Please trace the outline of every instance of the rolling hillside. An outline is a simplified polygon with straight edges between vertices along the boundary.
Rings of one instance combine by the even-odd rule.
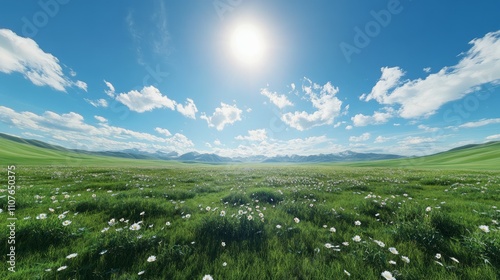
[[[175,163],[165,161],[149,160],[138,160],[107,156],[90,155],[69,150],[62,147],[50,145],[42,142],[14,137],[3,137],[4,133],[0,139],[0,161],[2,165],[55,165],[76,166],[80,165],[91,166],[167,166]]]
[[[130,158],[125,158],[124,154],[115,155],[111,153],[104,155],[78,151],[70,150],[63,147],[52,145],[36,140],[29,140],[3,134],[0,134],[0,163],[5,164],[40,165],[64,165],[73,166],[77,165],[94,166],[158,166],[181,165],[183,161],[193,161],[193,159],[184,157],[192,155],[201,156],[193,153],[189,153],[179,157],[180,162],[176,160],[171,160],[167,161],[163,160],[142,158],[136,155]],[[453,169],[471,169],[500,170],[500,142],[492,142],[488,143],[458,147],[448,151],[424,157],[402,158],[396,159],[356,162],[338,162],[334,165],[360,167],[403,167]]]
[[[455,148],[448,151],[427,156],[384,161],[360,163],[349,164],[349,166],[384,167],[408,167],[431,168],[441,168],[445,169],[449,168],[458,169],[475,169],[496,170],[500,170],[500,142],[489,142],[489,143],[474,145],[469,145]]]

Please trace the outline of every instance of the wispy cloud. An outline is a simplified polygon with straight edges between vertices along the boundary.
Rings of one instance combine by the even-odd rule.
[[[98,115],[94,116],[95,119],[102,123],[107,123],[108,121],[107,119],[101,116],[96,116]]]
[[[183,105],[179,103],[176,104],[176,108],[178,112],[187,117],[192,119],[196,119],[196,112],[198,112],[198,110],[193,100],[189,98],[187,98],[186,103],[186,105]]]
[[[237,121],[241,121],[242,111],[235,105],[229,105],[221,102],[221,107],[216,108],[212,116],[208,116],[204,113],[202,113],[200,118],[207,121],[209,127],[215,127],[218,131],[222,131],[226,125],[232,124]]]
[[[115,96],[115,89],[113,85],[109,82],[105,80],[104,81],[104,82],[106,85],[108,89],[104,91],[109,97],[114,98]]]
[[[85,101],[95,107],[106,107],[108,106],[108,102],[104,99],[92,100],[85,98],[84,99]]]
[[[261,90],[261,94],[269,98],[270,101],[279,108],[282,109],[288,106],[293,106],[293,103],[290,101],[288,99],[284,94],[279,94],[275,92],[271,92],[266,88],[262,89]]]
[[[160,134],[165,136],[168,137],[172,135],[170,131],[167,129],[162,128],[158,127],[156,127],[155,130],[157,132]]]
[[[80,88],[87,92],[87,84],[82,81],[72,81],[65,76],[57,58],[51,54],[43,51],[35,41],[29,38],[25,38],[18,35],[12,31],[7,29],[0,29],[0,72],[9,74],[13,72],[20,73],[34,84],[38,86],[48,86],[58,91],[66,92],[66,88],[73,86]]]
[[[384,143],[390,140],[390,138],[388,137],[381,136],[377,136],[374,142],[375,143]]]
[[[488,141],[500,140],[500,134],[495,134],[497,135],[491,135],[486,137],[485,139]]]
[[[434,132],[439,131],[439,128],[435,127],[430,127],[426,125],[421,125],[423,124],[419,125],[418,124],[418,129],[424,130],[426,132]]]
[[[470,41],[471,47],[456,65],[442,68],[439,72],[431,74],[423,79],[401,80],[405,73],[398,67],[385,67],[381,69],[383,75],[368,95],[362,95],[359,99],[367,101],[374,99],[381,104],[390,105],[399,105],[398,116],[405,118],[413,118],[426,117],[432,115],[443,105],[451,101],[458,100],[471,93],[480,90],[482,85],[491,84],[498,84],[500,80],[500,31],[488,33],[484,36]]]
[[[152,11],[151,13],[147,13],[147,17],[143,17],[138,19],[134,11],[130,10],[125,19],[131,37],[136,49],[138,63],[144,66],[148,64],[147,60],[152,57],[162,60],[169,56],[172,50],[170,33],[168,29],[168,23],[167,10],[164,1],[152,1],[153,7],[151,7]]]
[[[68,147],[92,150],[121,150],[131,148],[136,148],[141,150],[153,152],[158,150],[165,151],[170,151],[175,150],[179,152],[185,152],[195,145],[184,135],[177,133],[170,137],[160,137],[147,133],[135,131],[120,127],[109,125],[104,117],[97,116],[93,117],[99,121],[98,126],[92,125],[87,123],[82,115],[74,112],[59,114],[51,111],[47,111],[40,115],[30,112],[18,112],[8,107],[0,106],[0,122],[7,124],[28,132],[35,131],[39,134],[44,134],[48,137],[58,140],[64,141],[63,145]],[[165,130],[163,135],[166,136]]]
[[[493,124],[499,124],[500,122],[500,118],[494,118],[492,119],[482,119],[478,121],[472,122],[467,122],[457,127],[461,128],[473,128],[480,127]]]

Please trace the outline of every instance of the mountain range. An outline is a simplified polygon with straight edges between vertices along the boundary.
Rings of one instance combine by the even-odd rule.
[[[350,151],[344,151],[339,153],[321,154],[304,156],[298,155],[282,155],[270,157],[260,155],[245,157],[224,157],[216,154],[210,153],[189,152],[184,154],[179,154],[176,152],[169,152],[169,153],[158,151],[153,153],[137,150],[139,149],[129,149],[118,151],[90,151],[78,149],[70,149],[33,139],[26,139],[6,134],[0,133],[0,137],[12,141],[32,145],[38,147],[65,152],[74,152],[82,154],[91,155],[107,156],[134,159],[143,159],[168,160],[186,162],[224,163],[239,162],[285,163],[314,163],[337,162],[371,161],[376,160],[396,159],[404,157],[402,156],[390,154],[360,153]]]

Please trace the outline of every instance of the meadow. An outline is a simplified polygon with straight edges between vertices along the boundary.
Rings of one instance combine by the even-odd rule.
[[[17,165],[16,216],[16,272],[8,272],[6,263],[9,250],[8,238],[7,171],[0,178],[1,189],[0,238],[3,268],[0,272],[0,279],[205,279],[252,279],[500,279],[500,172],[382,167],[347,167],[331,165],[284,165],[242,164],[214,166],[197,164],[174,164],[146,166],[26,165],[27,161]]]

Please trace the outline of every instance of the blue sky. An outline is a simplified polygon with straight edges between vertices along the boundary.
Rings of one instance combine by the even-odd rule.
[[[209,1],[104,1],[41,0],[29,2],[7,1],[0,10],[0,132],[40,140],[70,148],[93,150],[119,150],[135,148],[146,151],[206,152],[229,156],[270,155],[335,153],[346,150],[407,155],[424,155],[471,143],[481,143],[500,139],[500,26],[498,1],[482,1],[480,6],[469,1],[413,1],[409,0],[355,1],[213,0]]]

